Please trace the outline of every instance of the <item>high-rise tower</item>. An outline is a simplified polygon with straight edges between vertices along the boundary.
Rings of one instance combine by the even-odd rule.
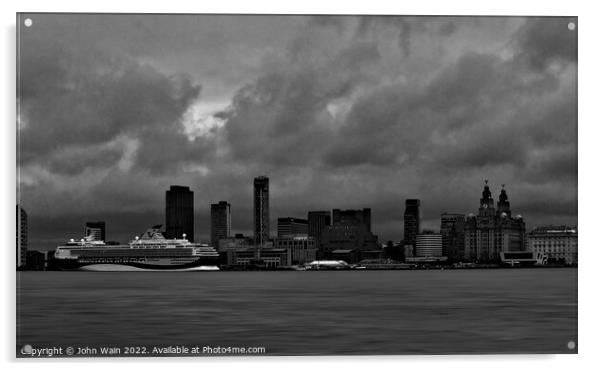
[[[184,233],[189,241],[194,241],[194,193],[188,187],[172,185],[166,193],[166,232],[165,234],[167,238],[183,238]]]
[[[411,245],[415,250],[416,242],[416,236],[420,231],[420,199],[406,199],[405,203],[404,222],[404,245]]]
[[[269,178],[265,176],[261,176],[254,179],[254,234],[255,244],[262,247],[269,239],[270,228],[269,221],[270,223],[269,214]]]

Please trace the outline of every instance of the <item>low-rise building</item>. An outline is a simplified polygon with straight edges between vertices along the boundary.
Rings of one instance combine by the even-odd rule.
[[[264,248],[261,249],[259,259],[258,256],[258,250],[254,247],[249,248],[241,248],[233,251],[233,255],[232,264],[228,265],[239,266],[254,266],[264,268],[276,268],[289,265],[288,263],[289,255],[286,249]]]
[[[246,237],[242,235],[237,235],[234,237],[223,238],[219,239],[217,250],[220,256],[220,263],[228,265],[237,265],[236,261],[237,257],[236,252],[238,250],[245,250],[253,246],[254,238]]]
[[[442,234],[426,231],[425,231],[416,235],[416,253],[415,257],[433,257],[437,258],[443,256],[442,251]]]
[[[529,251],[545,255],[548,263],[563,263],[569,265],[576,265],[578,253],[578,235],[576,227],[560,226],[543,226],[536,228],[529,232],[527,238]]]
[[[25,268],[28,270],[44,270],[46,265],[46,253],[37,251],[31,250],[26,252],[26,263]]]
[[[274,245],[276,249],[283,249],[287,250],[288,257],[287,258],[287,265],[300,265],[316,260],[316,255],[317,251],[316,246],[316,242],[313,237],[301,236],[295,236],[297,237],[276,238]]]
[[[357,263],[360,259],[359,257],[360,257],[358,249],[340,249],[336,250],[333,250],[331,253],[332,260],[343,261],[349,264],[353,264]]]

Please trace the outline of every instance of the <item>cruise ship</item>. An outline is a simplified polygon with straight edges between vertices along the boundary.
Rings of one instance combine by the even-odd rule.
[[[109,245],[90,236],[78,241],[72,239],[64,245],[56,247],[54,260],[58,268],[64,270],[109,271],[197,271],[218,270],[218,254],[213,247],[189,242],[183,234],[183,239],[166,239],[160,231],[161,224],[149,229],[141,236],[136,236],[128,245]]]

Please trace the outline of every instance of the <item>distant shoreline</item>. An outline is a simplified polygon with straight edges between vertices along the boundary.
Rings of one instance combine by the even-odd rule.
[[[511,269],[541,269],[564,268],[573,268],[577,270],[578,266],[557,265],[545,265],[541,266],[495,266],[451,267],[426,267],[404,268],[372,268],[358,269],[354,268],[340,269],[330,269],[326,268],[318,269],[296,269],[287,267],[278,269],[223,269],[212,271],[210,272],[292,272],[296,271],[307,272],[342,271],[419,271],[430,270],[434,271],[449,270],[488,270]],[[46,270],[24,269],[19,269],[15,272],[85,272],[87,271],[75,270],[62,270],[54,269]],[[169,270],[143,270],[136,273],[163,272],[179,272],[181,271]],[[106,271],[106,273],[122,273],[122,271]],[[127,271],[128,273],[133,271]]]

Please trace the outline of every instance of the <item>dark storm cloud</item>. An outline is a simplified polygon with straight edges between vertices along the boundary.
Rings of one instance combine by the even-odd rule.
[[[123,148],[104,148],[97,146],[111,141],[121,136],[127,136],[139,140],[140,147],[134,164],[150,170],[163,172],[167,169],[174,169],[178,163],[211,149],[211,145],[199,143],[191,144],[182,133],[181,122],[184,114],[200,94],[201,86],[185,73],[166,75],[149,64],[141,63],[124,55],[114,55],[107,50],[91,48],[86,40],[77,40],[67,45],[45,34],[32,33],[23,35],[21,54],[22,61],[20,75],[20,102],[25,122],[21,134],[21,160],[23,165],[47,162],[52,172],[72,174],[103,164],[107,166],[114,165],[124,152]],[[63,34],[52,28],[51,32]]]
[[[378,63],[380,56],[376,45],[369,43],[359,43],[331,56],[322,55],[317,63],[313,63],[312,55],[305,55],[308,48],[307,44],[291,43],[289,57],[280,70],[268,73],[238,91],[227,111],[217,114],[226,121],[226,132],[234,154],[237,158],[260,161],[264,164],[290,165],[299,164],[305,165],[309,163],[309,158],[313,157],[326,147],[334,134],[328,124],[327,106],[329,102],[349,95],[360,81],[366,78],[363,70],[365,66]]]
[[[93,169],[110,166],[118,162],[123,154],[121,148],[103,148],[85,147],[75,150],[57,151],[44,160],[39,162],[45,163],[50,171],[54,173],[73,175],[81,173],[84,169],[89,168]],[[88,143],[82,142],[85,146]]]
[[[341,129],[342,137],[327,153],[326,161],[336,166],[366,163],[385,165],[399,163],[400,159],[414,160],[426,153],[439,161],[444,161],[447,166],[456,163],[458,167],[476,165],[480,166],[502,162],[514,162],[524,155],[521,140],[516,138],[513,125],[504,122],[493,125],[488,121],[495,120],[500,111],[505,113],[508,107],[515,99],[509,92],[516,93],[518,86],[514,72],[497,56],[468,53],[442,71],[432,82],[425,86],[403,83],[384,87],[358,100],[353,107],[345,126]],[[442,143],[430,140],[431,136],[438,133],[451,134],[456,138],[448,138]],[[529,92],[541,88],[536,84],[520,87]],[[460,147],[458,135],[467,138],[480,138],[475,141],[466,140]]]
[[[560,62],[565,63],[577,61],[577,31],[575,30],[568,32],[568,25],[571,21],[576,27],[577,23],[576,18],[535,18],[527,20],[525,24],[517,33],[517,37],[516,41],[520,50],[518,56],[526,59],[534,68],[545,68],[550,62]]]
[[[576,219],[576,32],[568,29],[569,18],[375,17],[110,16],[35,15],[35,27],[22,32],[20,97],[21,193],[25,205],[36,224],[60,225],[63,217],[70,229],[88,219],[106,219],[110,225],[120,224],[117,240],[126,240],[145,226],[160,223],[165,190],[172,184],[189,184],[194,191],[198,236],[207,236],[209,203],[227,199],[232,204],[234,230],[249,232],[252,219],[252,177],[270,175],[272,226],[278,216],[305,216],[309,209],[372,207],[374,230],[385,240],[400,238],[404,198],[421,198],[427,227],[436,228],[439,212],[476,212],[483,179],[490,179],[497,198],[502,182],[507,184],[514,213],[523,214],[530,225],[553,222],[573,223]],[[48,228],[42,234],[66,233]]]

